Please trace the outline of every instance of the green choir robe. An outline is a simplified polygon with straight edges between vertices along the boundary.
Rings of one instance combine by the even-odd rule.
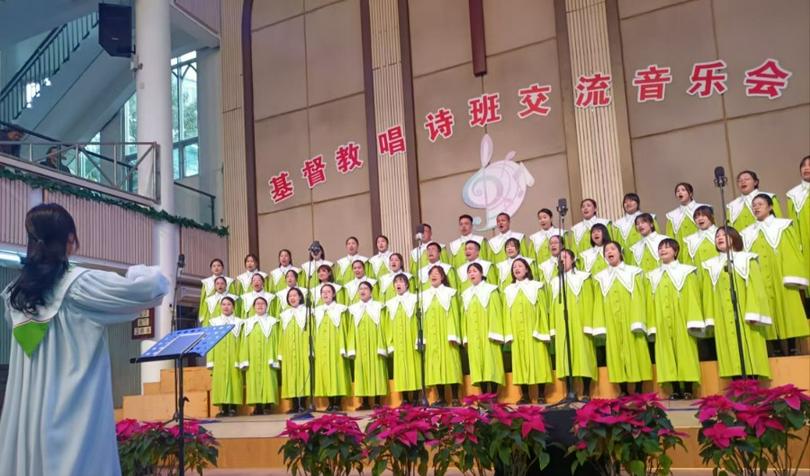
[[[409,286],[408,291],[415,293],[416,289],[415,280],[411,274],[403,271],[397,271],[381,276],[378,282],[377,293],[380,301],[385,303],[390,299],[397,295],[393,282],[396,275],[400,274],[404,274],[408,279]]]
[[[802,181],[802,183],[787,192],[788,201],[787,204],[788,217],[793,221],[799,236],[799,242],[804,261],[804,269],[810,269],[810,199],[810,182]]]
[[[503,304],[497,285],[482,282],[475,286],[469,285],[461,295],[463,310],[461,317],[461,325],[462,343],[466,347],[468,356],[470,377],[473,384],[484,382],[493,382],[503,385],[505,380],[501,347],[505,340],[503,320]]]
[[[454,289],[459,289],[459,280],[455,270],[451,265],[445,262],[439,261],[435,263],[429,263],[420,269],[419,274],[422,290],[425,290],[431,287],[429,275],[430,270],[434,267],[437,266],[441,267],[445,273],[450,287]]]
[[[507,286],[504,291],[505,300],[504,313],[505,342],[511,342],[512,376],[512,383],[516,385],[549,383],[553,380],[551,361],[548,345],[551,340],[545,295],[542,282],[525,279]]]
[[[696,267],[675,262],[664,264],[647,274],[648,282],[647,308],[648,334],[655,339],[654,347],[656,367],[656,379],[659,383],[668,382],[700,382],[700,365],[696,337],[703,335],[706,327],[703,316],[699,282],[697,278]]]
[[[770,196],[773,201],[773,211],[776,217],[783,217],[780,203],[776,195],[772,193],[765,192],[755,189],[751,193],[737,197],[726,205],[727,215],[730,225],[739,231],[754,223],[756,220],[752,210],[752,201],[759,194],[764,193]]]
[[[385,318],[383,304],[370,299],[367,303],[360,301],[348,307],[351,321],[348,325],[347,344],[347,355],[354,360],[354,395],[359,397],[388,395],[388,383],[386,359],[388,354],[382,323]]]
[[[275,316],[278,312],[278,304],[276,295],[270,292],[264,291],[257,292],[253,291],[250,291],[240,296],[240,317],[244,319],[255,316],[255,311],[253,307],[256,299],[261,297],[265,299],[267,303],[267,313]]]
[[[685,237],[684,240],[685,247],[681,248],[679,258],[683,263],[692,265],[701,270],[703,262],[718,255],[715,243],[715,236],[717,231],[717,227],[713,225],[705,230],[700,230]],[[702,273],[698,271],[698,280],[702,281]]]
[[[240,368],[240,350],[242,326],[245,322],[234,315],[213,317],[209,320],[211,326],[228,325],[234,325],[233,329],[220,341],[213,348],[207,355],[207,367],[212,370],[212,380],[211,401],[214,405],[233,404],[242,404],[243,377]]]
[[[612,240],[618,242],[623,250],[628,249],[642,239],[642,237],[635,226],[635,218],[641,214],[642,214],[641,210],[631,214],[625,214],[620,218],[612,222],[609,228],[609,232]]]
[[[312,260],[302,263],[300,266],[301,271],[299,274],[299,285],[304,288],[310,288],[315,286],[319,283],[318,274],[318,269],[322,264],[334,269],[334,263],[327,260]]]
[[[562,234],[559,228],[551,227],[547,230],[541,230],[529,236],[530,254],[529,254],[537,263],[541,263],[551,257],[551,252],[549,248],[549,239],[553,236],[559,236]]]
[[[345,292],[343,288],[340,284],[334,283],[319,283],[313,288],[312,293],[313,307],[321,306],[323,303],[321,292],[322,289],[325,284],[331,284],[335,291],[335,296],[334,301],[341,304],[345,303]]]
[[[350,370],[348,365],[346,340],[347,328],[346,306],[333,302],[328,305],[320,305],[313,310],[314,320],[315,372],[315,396],[324,397],[346,396],[350,394],[351,386]]]
[[[241,316],[241,301],[237,295],[231,294],[223,294],[215,293],[206,298],[199,311],[199,320],[201,326],[208,326],[210,318],[221,314],[221,309],[220,302],[225,297],[229,297],[234,300],[234,316]]]
[[[244,294],[253,290],[252,279],[254,275],[259,274],[264,280],[264,289],[267,291],[272,291],[272,287],[267,273],[257,270],[252,271],[246,271],[237,276],[234,281],[236,290],[239,295]]]
[[[399,392],[419,390],[421,387],[420,379],[421,375],[421,359],[418,349],[418,329],[417,318],[415,314],[416,306],[416,296],[409,291],[401,295],[397,295],[387,301],[385,305],[389,321],[385,334],[389,355],[393,354],[395,390]]]
[[[343,288],[344,298],[346,305],[354,304],[360,301],[360,297],[358,292],[360,283],[367,282],[372,285],[372,300],[378,300],[379,296],[377,285],[377,280],[365,276],[362,278],[355,278],[350,281],[346,282]]]
[[[390,264],[390,257],[392,253],[390,250],[385,252],[381,252],[369,258],[368,263],[369,266],[367,272],[370,277],[379,280],[384,275],[391,273]]]
[[[519,252],[518,250],[520,256],[531,256],[530,253],[531,248],[527,242],[524,234],[510,230],[505,233],[500,233],[489,239],[490,259],[496,265],[508,259],[505,248],[506,241],[512,238],[516,239],[520,242]]]
[[[743,353],[747,375],[770,378],[770,370],[766,342],[766,329],[772,322],[764,284],[755,253],[735,252],[733,256],[734,266],[734,279],[738,302]],[[726,378],[742,375],[738,345],[734,310],[731,301],[729,286],[729,274],[726,270],[727,255],[723,253],[704,262],[703,267],[705,275],[702,281],[702,295],[704,318],[707,326],[713,326],[717,352],[719,377]]]
[[[198,318],[200,322],[208,321],[206,320],[212,315],[205,312],[209,312],[206,305],[206,300],[211,296],[215,294],[216,290],[214,284],[215,279],[220,276],[213,275],[201,280],[200,300],[198,306]],[[231,294],[235,296],[239,294],[238,292],[237,285],[233,279],[224,275],[226,282],[226,289],[225,294]]]
[[[595,216],[590,219],[583,220],[572,226],[570,231],[566,232],[565,239],[565,243],[567,248],[572,250],[577,255],[591,247],[590,240],[590,231],[593,225],[599,223],[605,225],[610,231],[611,227],[610,220]]]
[[[483,236],[471,234],[466,236],[461,236],[448,244],[447,251],[449,262],[455,269],[461,266],[467,261],[466,254],[466,243],[469,241],[474,241],[479,244],[480,248],[479,253],[479,259],[489,261],[491,252],[488,241]]]
[[[615,267],[609,267],[593,277],[598,286],[594,293],[594,335],[599,336],[605,335],[606,352],[609,380],[613,383],[638,382],[652,379],[652,367],[647,342],[647,327],[645,291],[643,276],[643,272],[640,268],[622,263]]]
[[[539,281],[540,281],[546,285],[553,281],[556,276],[558,276],[558,264],[559,262],[558,257],[554,257],[552,256],[538,265],[538,274],[534,277]]]
[[[512,273],[512,266],[514,261],[519,258],[524,259],[528,264],[534,278],[539,281],[543,282],[538,276],[538,271],[536,261],[523,255],[519,255],[513,258],[508,257],[504,260],[496,264],[497,268],[497,279],[496,283],[502,291],[509,285],[513,283]]]
[[[274,268],[269,274],[266,282],[268,290],[275,293],[280,291],[287,287],[286,280],[286,275],[288,271],[293,270],[298,274],[299,282],[303,282],[302,270],[294,266],[291,265],[287,266]]]
[[[681,205],[677,208],[670,211],[666,214],[666,220],[665,234],[675,239],[679,244],[682,251],[686,248],[684,239],[700,230],[694,220],[694,212],[698,207],[706,205],[692,200],[686,205]]]
[[[601,246],[594,246],[582,252],[578,257],[577,264],[577,268],[588,273],[592,276],[600,272],[608,267],[607,262],[604,257],[604,248]]]
[[[441,285],[437,287],[430,287],[422,292],[425,354],[426,363],[425,380],[427,386],[462,383],[462,377],[460,351],[461,341],[460,316],[457,300],[457,293],[455,289]]]
[[[279,388],[277,370],[280,365],[278,358],[278,352],[280,336],[280,329],[279,320],[266,314],[261,316],[256,315],[244,321],[242,342],[240,346],[240,369],[245,370],[246,404],[276,404],[279,400]]]
[[[645,272],[649,272],[657,268],[660,264],[660,259],[658,249],[660,242],[669,237],[653,231],[648,236],[644,237],[630,248],[630,253],[625,253],[625,260],[627,264],[639,267]]]
[[[430,242],[425,242],[420,247],[412,249],[409,256],[409,268],[410,272],[416,274],[417,270],[430,263],[429,262],[427,254],[427,246]],[[441,248],[439,260],[437,261],[450,264],[450,259],[445,245],[437,242]],[[417,265],[417,256],[419,256],[419,262]]]
[[[571,347],[571,368],[573,377],[584,377],[596,380],[598,374],[593,335],[594,331],[592,323],[594,298],[592,281],[589,273],[577,270],[573,270],[565,273],[566,300],[568,308],[568,326],[571,331],[570,335]],[[563,303],[560,294],[560,281],[556,279],[550,282],[550,316],[551,324],[550,333],[553,338],[557,378],[561,379],[568,376],[568,357],[566,337],[566,328]]]
[[[472,285],[469,280],[468,271],[470,264],[474,262],[482,266],[484,280],[488,283],[498,285],[498,275],[496,267],[490,262],[479,258],[471,262],[467,262],[456,268],[456,274],[458,281],[459,291],[462,292]]]
[[[306,397],[310,395],[309,365],[309,337],[307,327],[307,313],[305,305],[300,305],[295,308],[291,307],[281,313],[281,333],[277,358],[281,363],[281,398],[289,398]]]
[[[371,265],[370,265],[367,257],[358,254],[351,256],[347,255],[337,260],[333,267],[333,271],[335,282],[342,285],[354,279],[355,277],[352,267],[353,262],[358,260],[364,262],[364,267],[365,275],[369,275],[371,272]]]
[[[804,266],[805,262],[799,249],[799,240],[797,230],[790,220],[770,216],[764,220],[756,222],[743,230],[742,235],[746,251],[752,252],[758,255],[758,262],[769,303],[770,316],[773,321],[766,336],[770,339],[786,339],[810,335],[810,326],[804,309],[801,290],[807,289],[810,279],[810,269]]]
[[[275,292],[276,300],[275,298],[276,306],[276,313],[280,316],[282,312],[290,308],[287,298],[289,293],[292,288],[286,287],[276,293]],[[307,297],[308,290],[303,288],[298,288],[303,294],[306,299],[306,295]],[[305,307],[304,303],[301,303],[301,307]]]

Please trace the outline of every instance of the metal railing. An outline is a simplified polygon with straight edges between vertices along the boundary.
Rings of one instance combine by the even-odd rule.
[[[78,18],[52,30],[20,69],[0,91],[0,120],[9,121],[17,119],[24,110],[32,106],[32,102],[39,94],[42,87],[47,87],[51,80],[90,34],[98,26],[98,16],[95,12],[83,17]]]

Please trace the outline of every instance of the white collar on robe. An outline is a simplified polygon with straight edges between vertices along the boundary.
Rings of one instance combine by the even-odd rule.
[[[646,274],[651,284],[651,291],[654,294],[664,275],[667,274],[678,292],[681,292],[684,285],[689,274],[698,270],[693,266],[682,264],[676,260],[671,263],[662,265]]]
[[[652,231],[650,234],[643,238],[632,246],[631,249],[637,263],[641,263],[644,253],[645,248],[650,251],[651,254],[658,262],[659,258],[658,247],[661,241],[668,238],[667,236],[656,232],[657,231]]]
[[[585,271],[589,273],[593,267],[596,262],[598,257],[604,258],[604,248],[601,246],[594,246],[584,251],[579,255],[582,260],[583,266]]]
[[[245,335],[246,336],[250,335],[252,331],[257,324],[266,338],[270,336],[274,325],[279,321],[275,317],[265,314],[261,316],[257,315],[244,321]]]
[[[553,276],[553,274],[558,265],[558,257],[552,256],[539,265],[540,271],[543,272],[546,281],[550,281]]]
[[[635,218],[644,212],[640,210],[634,213],[630,214],[626,214],[617,220],[613,221],[613,225],[620,231],[622,238],[626,240],[631,232],[631,231],[635,226]]]
[[[331,282],[329,283],[318,283],[313,290],[313,302],[318,302],[319,299],[321,299],[321,290],[324,285],[329,284],[334,287],[335,293],[335,299],[342,288],[342,286],[336,283]]]
[[[215,293],[206,299],[206,303],[210,312],[213,312],[222,299],[226,297],[229,297],[234,300],[234,306],[239,301],[239,297],[235,295],[228,293],[218,294],[220,293]]]
[[[426,311],[434,299],[437,299],[439,303],[445,311],[449,310],[453,298],[456,294],[456,290],[452,288],[442,285],[435,287],[430,287],[422,292],[422,307],[423,311]]]
[[[799,184],[788,191],[786,195],[793,201],[794,209],[798,215],[807,201],[808,196],[810,196],[810,182],[803,181]]]
[[[429,263],[421,268],[419,273],[421,282],[424,283],[428,281],[430,271],[433,267],[437,266],[441,267],[444,271],[446,275],[449,274],[449,270],[453,267],[451,265],[440,261],[433,263]]]
[[[392,272],[382,276],[379,278],[380,284],[379,292],[384,291],[388,289],[392,284],[394,279],[397,275],[402,274],[406,276],[409,281],[413,278],[411,274],[401,270],[396,272]]]
[[[271,271],[271,275],[274,282],[277,282],[286,276],[286,274],[289,270],[293,270],[300,275],[301,269],[296,267],[292,265],[287,265],[289,266],[278,267]]]
[[[450,242],[449,247],[451,254],[456,255],[463,246],[469,241],[474,241],[480,245],[478,246],[482,246],[482,242],[484,241],[484,237],[479,235],[471,234],[466,236],[461,236],[455,240]]]
[[[505,288],[504,292],[506,299],[507,306],[511,307],[519,293],[521,293],[530,301],[532,305],[536,304],[538,291],[544,286],[541,282],[533,280],[526,279],[514,282]]]
[[[417,250],[419,250],[419,254],[426,259],[427,255],[426,254],[426,250],[427,246],[431,243],[437,243],[440,247],[440,252],[445,249],[445,244],[437,242],[432,240],[428,242],[424,242],[418,247],[413,248],[411,251],[411,259],[415,261],[417,260]],[[441,260],[441,255],[439,259]]]
[[[345,272],[347,268],[352,266],[353,262],[358,260],[363,262],[364,264],[367,263],[369,258],[357,254],[352,256],[348,255],[338,259],[337,263],[338,267],[338,271],[341,275]]]
[[[351,281],[344,284],[344,288],[348,291],[346,296],[348,300],[353,299],[358,292],[360,283],[367,282],[373,286],[376,286],[377,280],[365,276],[361,279],[355,278]]]
[[[750,251],[751,247],[759,234],[761,232],[767,242],[773,249],[777,249],[780,243],[783,232],[791,225],[792,220],[788,219],[780,218],[770,215],[765,220],[756,222],[743,229],[741,233],[746,251]]]
[[[310,267],[313,275],[317,275],[318,268],[322,265],[325,265],[330,267],[334,266],[332,262],[327,260],[317,260],[313,261],[312,260],[305,262],[300,265],[301,272],[305,274],[309,273]]]
[[[49,294],[44,306],[37,306],[37,315],[32,315],[16,309],[10,306],[6,306],[6,312],[11,316],[13,328],[31,321],[41,323],[48,322],[57,314],[65,296],[71,285],[80,275],[88,271],[88,269],[70,265],[68,269]],[[10,293],[13,282],[13,280],[2,293],[1,299],[6,300],[10,298]]]
[[[248,293],[242,294],[240,298],[244,305],[245,312],[249,311],[252,307],[255,300],[260,297],[264,298],[269,306],[273,300],[276,296],[272,293],[267,292],[263,290],[259,292],[252,291]]]
[[[505,244],[508,239],[513,238],[517,239],[521,244],[525,234],[510,230],[505,233],[500,233],[489,240],[490,249],[496,254],[501,252]]]
[[[483,276],[485,279],[487,275],[492,264],[491,262],[484,260],[479,257],[472,262],[468,261],[458,267],[458,276],[460,281],[464,282],[468,281],[468,274],[467,274],[469,266],[473,263],[477,263],[482,266],[483,272]]]
[[[553,226],[547,230],[540,230],[533,234],[529,237],[532,242],[535,249],[535,252],[539,253],[539,251],[545,244],[551,236],[559,236],[562,234],[559,228],[555,228]]]
[[[752,204],[753,199],[758,195],[763,193],[773,198],[776,194],[760,191],[759,189],[755,189],[747,195],[742,195],[736,198],[727,204],[728,215],[729,222],[733,223],[738,218],[744,207],[746,207],[753,215]]]
[[[282,330],[286,330],[290,322],[294,319],[301,330],[305,330],[307,317],[306,312],[306,305],[300,304],[297,308],[290,307],[281,313]]]
[[[482,281],[477,285],[469,286],[462,294],[462,299],[465,310],[469,308],[473,298],[477,297],[481,305],[486,308],[488,304],[491,295],[493,291],[497,290],[497,286]]]
[[[747,252],[732,252],[732,257],[734,264],[735,273],[739,275],[744,280],[748,281],[750,266],[750,261],[758,259],[758,254]],[[717,256],[713,257],[703,262],[702,266],[708,273],[713,285],[716,285],[721,274],[724,270],[727,260],[726,252],[722,252]]]
[[[233,336],[238,337],[242,326],[244,323],[244,321],[238,318],[233,314],[229,316],[221,315],[210,319],[209,322],[211,326],[232,325],[234,326],[230,331]]]
[[[386,302],[385,305],[388,310],[390,319],[394,319],[396,313],[399,306],[401,305],[409,318],[413,316],[416,303],[416,295],[407,291],[401,295],[397,294]]]
[[[697,208],[707,204],[702,204],[692,200],[687,205],[679,205],[679,207],[670,211],[666,215],[667,219],[672,223],[673,232],[677,234],[680,227],[684,221],[684,219],[688,219],[694,223],[694,212]]]
[[[237,276],[237,280],[245,287],[252,287],[250,286],[253,276],[257,274],[261,276],[265,281],[267,277],[267,273],[257,270],[252,271],[246,271]]]
[[[364,314],[368,314],[375,325],[380,326],[380,317],[383,307],[382,303],[370,299],[368,302],[361,301],[351,305],[347,308],[352,315],[356,328],[360,323]]]
[[[210,294],[214,289],[214,281],[219,277],[225,278],[226,282],[226,289],[229,288],[234,280],[231,278],[223,275],[217,276],[212,275],[208,277],[201,280],[205,288],[206,294]]]
[[[609,265],[606,269],[596,274],[594,277],[599,284],[600,284],[602,295],[606,297],[616,279],[628,292],[633,293],[635,284],[635,277],[643,272],[640,268],[622,263],[614,267]]]
[[[390,256],[394,253],[389,250],[385,252],[379,252],[373,256],[369,258],[369,262],[375,275],[379,274],[381,266],[385,266],[387,270],[391,272],[389,264]]]
[[[714,225],[712,225],[705,230],[700,230],[684,238],[684,241],[687,246],[688,251],[691,257],[694,258],[701,244],[705,240],[714,245],[715,236],[718,228]]]
[[[610,224],[610,220],[598,217],[599,216],[593,216],[591,219],[583,220],[576,224],[572,226],[571,231],[573,233],[575,240],[575,244],[579,243],[586,232],[589,232],[593,225],[597,224],[597,223],[605,225],[606,227]]]
[[[579,296],[583,287],[585,281],[590,277],[590,273],[573,269],[573,270],[565,273],[565,278],[566,286],[574,295]],[[552,296],[555,298],[559,295],[560,283],[560,279],[553,279],[551,283]]]
[[[516,259],[521,258],[527,262],[530,268],[534,262],[534,260],[523,256],[519,254],[513,258],[509,258],[497,264],[498,273],[500,282],[504,282],[507,278],[511,277],[511,268],[513,263]]]
[[[326,315],[335,327],[340,327],[342,314],[348,309],[345,305],[339,304],[333,301],[333,302],[327,305],[325,304],[318,306],[313,310],[316,328],[319,328],[321,323]]]

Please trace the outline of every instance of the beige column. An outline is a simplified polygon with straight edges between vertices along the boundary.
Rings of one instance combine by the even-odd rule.
[[[400,23],[397,0],[373,0],[369,2],[375,115],[376,122],[375,126],[378,134],[393,126],[405,124],[405,109],[402,79],[403,73],[400,38]],[[405,153],[400,152],[393,156],[385,155],[377,157],[380,201],[381,227],[382,233],[389,237],[391,249],[407,254],[413,246],[411,223],[411,199],[409,190],[408,159]],[[407,142],[407,149],[415,151],[416,144]]]
[[[624,193],[633,189],[633,176],[625,112],[620,108],[624,107],[624,83],[620,60],[617,66],[618,44],[614,48],[614,58],[611,57],[611,44],[609,36],[608,6],[606,0],[565,0],[565,15],[568,33],[572,86],[575,95],[578,78],[582,75],[592,75],[597,72],[611,75],[612,85],[609,91],[611,98],[610,104],[602,107],[576,108],[574,112],[582,194],[582,198],[594,198],[599,206],[599,215],[613,219],[623,215],[622,200]],[[577,214],[579,204],[571,204]]]

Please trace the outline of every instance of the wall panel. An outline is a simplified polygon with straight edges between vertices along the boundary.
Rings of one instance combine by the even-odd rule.
[[[25,216],[29,208],[28,203],[28,194],[31,189],[28,185],[20,181],[16,181],[0,179],[0,243],[6,243],[24,246],[27,242],[27,235],[25,229]]]

